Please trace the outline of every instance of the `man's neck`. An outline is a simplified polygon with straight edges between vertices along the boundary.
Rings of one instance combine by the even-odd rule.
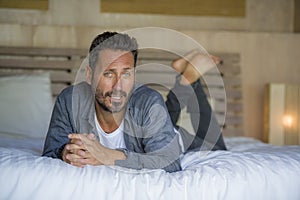
[[[121,111],[117,113],[113,113],[105,110],[100,106],[96,103],[95,105],[96,115],[98,122],[104,132],[109,133],[111,133],[115,131],[120,125],[123,119],[125,111]]]

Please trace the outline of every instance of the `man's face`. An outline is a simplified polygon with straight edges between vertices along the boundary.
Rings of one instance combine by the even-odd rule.
[[[100,107],[107,111],[114,113],[120,112],[124,109],[133,89],[134,85],[135,78],[134,65],[134,58],[132,53],[127,51],[115,50],[100,50],[99,55],[98,61],[96,65],[94,74],[93,79],[93,87],[95,91],[95,98]]]

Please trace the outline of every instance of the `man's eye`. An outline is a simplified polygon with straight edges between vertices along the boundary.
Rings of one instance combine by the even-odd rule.
[[[126,72],[123,74],[123,78],[124,76],[126,78],[131,76],[131,72]]]
[[[111,72],[106,72],[105,71],[104,76],[108,78],[112,78],[113,77],[113,73]]]

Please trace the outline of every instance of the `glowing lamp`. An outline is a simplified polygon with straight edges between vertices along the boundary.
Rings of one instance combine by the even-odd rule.
[[[271,144],[278,145],[300,145],[300,85],[280,84],[276,84],[272,83],[267,85],[265,92],[264,118],[264,131],[263,140]]]
[[[284,115],[282,121],[283,125],[288,128],[289,127],[291,127],[293,123],[293,117],[290,115]]]

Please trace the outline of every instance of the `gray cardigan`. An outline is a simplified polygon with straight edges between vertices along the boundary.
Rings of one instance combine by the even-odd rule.
[[[127,105],[124,121],[124,137],[126,148],[123,150],[127,158],[124,160],[117,160],[115,164],[123,167],[137,169],[147,168],[150,169],[163,169],[169,172],[173,172],[181,170],[179,157],[182,152],[178,140],[178,136],[175,132],[163,99],[159,93],[145,86],[136,85]],[[98,136],[95,125],[95,118],[94,97],[90,85],[85,82],[82,82],[76,85],[68,87],[57,97],[45,142],[43,156],[47,156],[61,159],[61,153],[65,145],[69,142],[68,133],[93,133]]]

